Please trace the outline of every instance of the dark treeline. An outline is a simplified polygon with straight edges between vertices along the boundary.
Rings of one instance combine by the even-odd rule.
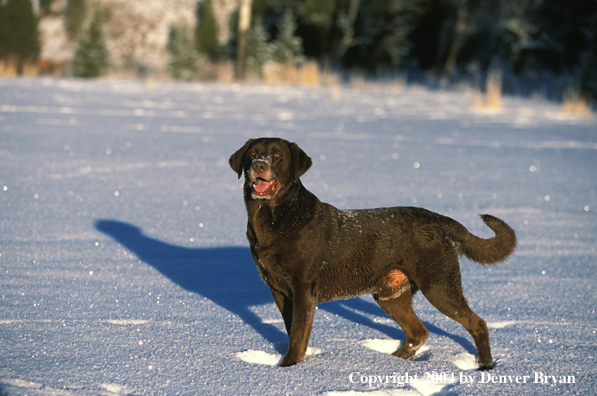
[[[574,90],[588,99],[597,99],[597,0],[241,0],[241,4],[250,4],[251,23],[249,35],[243,37],[246,47],[247,65],[255,73],[260,74],[264,64],[270,61],[299,64],[307,60],[315,60],[323,68],[344,75],[355,71],[365,76],[378,77],[406,76],[407,80],[442,85],[466,81],[482,89],[488,75],[497,71],[502,77],[503,92],[523,94],[541,93],[548,98],[561,98],[567,91]],[[217,25],[215,0],[197,0],[195,32],[184,26],[172,26],[168,48],[171,54],[170,71],[174,78],[195,79],[205,57],[216,63],[223,61],[237,61],[238,48],[239,11],[233,12],[226,27]],[[87,0],[67,0],[62,12],[67,36],[78,45],[70,68],[75,75],[92,77],[105,72],[109,65],[102,25],[110,14],[109,4]],[[18,72],[28,62],[36,62],[41,50],[37,16],[33,11],[34,0],[0,0],[0,60],[8,59],[17,65]],[[42,16],[50,12],[54,0],[37,0],[38,12]],[[220,43],[222,30],[230,31],[228,43]]]
[[[253,20],[263,24],[271,40],[276,37],[280,20],[289,8],[295,16],[297,27],[296,33],[302,40],[305,57],[318,60],[323,66],[338,70],[357,70],[375,76],[391,75],[398,72],[406,73],[413,78],[420,76],[453,80],[465,77],[483,79],[491,69],[497,69],[503,74],[548,83],[550,79],[564,78],[575,84],[588,96],[597,97],[597,0],[297,0],[253,0]]]

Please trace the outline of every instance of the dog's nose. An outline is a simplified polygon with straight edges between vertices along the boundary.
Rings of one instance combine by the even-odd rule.
[[[267,170],[268,165],[266,162],[262,161],[254,161],[252,165],[252,170],[258,174],[263,173]]]

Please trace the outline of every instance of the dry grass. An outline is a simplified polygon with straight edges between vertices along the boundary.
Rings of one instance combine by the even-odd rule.
[[[316,87],[320,85],[320,77],[319,68],[316,62],[311,61],[304,64],[299,70],[299,84],[303,86],[307,86]]]
[[[234,82],[235,78],[235,65],[231,62],[226,62],[218,64],[216,74],[216,81],[222,83],[230,83]]]
[[[263,77],[261,80],[264,84],[273,85],[281,84],[305,86],[316,87],[321,85],[321,74],[318,66],[316,62],[310,61],[299,67],[297,67],[290,65],[284,65],[273,62],[268,62],[263,69]],[[259,81],[259,79],[254,76],[249,80],[254,81]]]
[[[486,86],[486,91],[485,95],[478,91],[474,93],[472,106],[476,109],[479,109],[497,111],[501,110],[503,106],[502,99],[502,74],[499,72],[493,72],[488,75]]]
[[[39,61],[26,61],[24,62],[15,57],[7,57],[9,58],[0,59],[0,77],[10,77],[23,76],[27,77],[36,76],[44,74],[44,66],[46,65]]]
[[[501,73],[496,72],[491,74],[488,78],[486,90],[486,107],[492,109],[498,110],[502,108],[502,77]]]
[[[34,63],[25,63],[22,67],[21,74],[22,76],[31,77],[40,75],[38,66]]]
[[[564,102],[561,108],[562,112],[567,114],[579,116],[590,116],[593,114],[591,109],[589,105],[586,100],[582,96],[578,90],[573,90],[564,95]]]
[[[0,61],[0,76],[3,77],[12,77],[17,76],[17,63],[11,59],[4,59]]]

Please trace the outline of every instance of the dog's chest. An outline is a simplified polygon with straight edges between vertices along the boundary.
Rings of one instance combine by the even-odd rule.
[[[284,264],[284,260],[277,259],[267,256],[269,255],[256,255],[255,260],[260,276],[265,283],[286,294],[290,288],[288,286],[291,275]]]

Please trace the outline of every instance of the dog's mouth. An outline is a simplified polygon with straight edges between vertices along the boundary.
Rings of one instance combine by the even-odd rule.
[[[259,177],[253,181],[252,186],[252,191],[253,197],[258,198],[263,198],[270,199],[274,197],[279,188],[279,182],[277,178],[271,181],[264,180],[266,179]]]

